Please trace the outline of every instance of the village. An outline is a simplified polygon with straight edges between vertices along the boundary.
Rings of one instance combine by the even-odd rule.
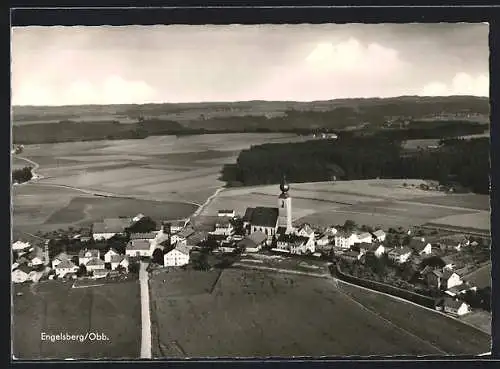
[[[490,286],[477,286],[465,276],[489,263],[490,246],[488,240],[464,234],[420,229],[375,229],[346,220],[345,224],[322,228],[309,224],[292,225],[292,198],[288,184],[284,178],[281,183],[277,207],[248,207],[243,215],[231,210],[220,210],[214,216],[200,216],[180,221],[156,221],[140,213],[133,218],[109,218],[95,223],[89,228],[54,232],[44,235],[36,245],[19,239],[12,244],[12,282],[17,283],[37,283],[43,280],[81,281],[98,279],[110,281],[131,278],[138,273],[141,260],[149,264],[149,271],[161,268],[191,268],[207,270],[213,267],[212,258],[226,266],[245,255],[276,256],[309,260],[320,260],[329,265],[333,275],[335,270],[359,279],[397,288],[434,299],[436,309],[454,316],[462,316],[476,309],[490,310]]]

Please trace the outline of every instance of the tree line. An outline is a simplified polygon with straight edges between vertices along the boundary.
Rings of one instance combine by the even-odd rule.
[[[374,136],[357,137],[353,136],[343,136],[337,140],[316,140],[294,143],[265,144],[252,147],[241,152],[236,163],[224,166],[221,178],[229,186],[246,186],[279,183],[283,174],[292,182],[308,182],[336,180],[351,180],[385,178],[419,178],[438,181],[444,185],[461,185],[477,193],[489,194],[489,138],[469,139],[453,139],[443,140],[437,150],[420,150],[414,153],[404,154],[399,141],[381,134]]]

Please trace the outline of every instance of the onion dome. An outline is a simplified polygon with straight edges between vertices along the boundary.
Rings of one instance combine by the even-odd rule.
[[[288,192],[290,188],[289,185],[286,180],[285,176],[283,176],[280,184],[280,188],[283,193],[284,193]]]

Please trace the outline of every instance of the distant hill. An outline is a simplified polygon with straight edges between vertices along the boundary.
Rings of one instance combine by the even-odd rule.
[[[388,123],[409,120],[459,119],[485,122],[489,120],[489,99],[468,96],[434,97],[405,96],[392,98],[342,99],[337,100],[308,102],[264,101],[197,103],[122,105],[92,105],[49,107],[25,106],[13,106],[14,142],[19,143],[34,143],[79,140],[92,140],[110,138],[137,138],[161,134],[186,134],[223,132],[296,131],[327,128],[333,130],[340,130],[353,127],[378,128]]]

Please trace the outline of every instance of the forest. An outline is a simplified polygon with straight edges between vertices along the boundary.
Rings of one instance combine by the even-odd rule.
[[[337,140],[314,140],[296,143],[266,144],[252,147],[241,152],[235,164],[225,165],[221,178],[229,186],[247,186],[279,183],[283,174],[292,182],[304,182],[385,178],[418,178],[438,181],[445,186],[460,185],[475,193],[489,194],[489,151],[490,147],[488,138],[468,139],[455,138],[442,140],[437,150],[420,150],[411,154],[404,154],[401,147],[401,142],[381,134],[361,137],[351,136],[342,136]]]

